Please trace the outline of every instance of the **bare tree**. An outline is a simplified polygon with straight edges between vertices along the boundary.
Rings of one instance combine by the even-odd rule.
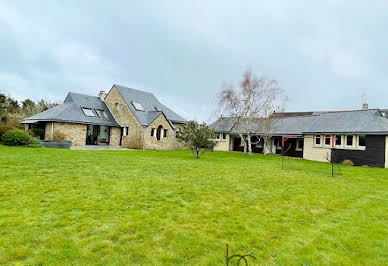
[[[257,119],[262,118],[261,120],[268,118],[267,114],[270,109],[278,109],[285,101],[284,90],[279,87],[277,81],[272,79],[268,79],[263,76],[257,76],[250,71],[247,71],[243,73],[241,81],[239,83],[239,88],[237,89],[231,84],[224,86],[221,90],[218,96],[218,105],[221,112],[236,119],[236,123],[235,126],[242,141],[244,146],[244,152],[248,152],[249,157],[252,153],[251,140],[252,136],[257,134],[257,129],[253,123],[257,123]],[[274,120],[268,119],[272,121],[268,126],[273,124]],[[268,130],[268,132],[272,131],[274,130]]]
[[[260,119],[259,128],[256,133],[260,136],[261,139],[263,139],[263,151],[264,155],[267,155],[268,151],[270,148],[272,137],[279,127],[280,121],[277,117],[269,115],[267,118]]]

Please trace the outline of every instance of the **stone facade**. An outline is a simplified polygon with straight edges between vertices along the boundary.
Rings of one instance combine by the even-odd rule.
[[[175,131],[171,126],[164,115],[160,114],[144,131],[144,149],[170,150],[175,149],[176,144]],[[160,129],[160,125],[162,129],[160,141],[159,139],[158,141],[156,131]],[[167,134],[166,137],[163,136],[163,130],[167,130]],[[155,135],[151,136],[152,129],[154,129],[154,134]]]
[[[229,151],[230,143],[230,134],[223,133],[226,135],[226,139],[224,140],[216,140],[216,144],[217,143],[215,148],[214,149],[214,150],[219,151]]]
[[[45,140],[53,140],[53,132],[55,135],[55,132],[59,132],[65,135],[65,140],[72,141],[72,145],[75,146],[82,146],[86,144],[86,134],[87,126],[83,124],[67,123],[52,122],[48,122],[46,123],[45,132]]]
[[[113,146],[119,146],[120,144],[121,128],[115,127],[111,127],[110,130],[110,145]]]
[[[176,135],[178,133],[175,133],[175,149],[188,149],[188,147],[183,143],[177,140]],[[174,123],[173,124],[177,131],[179,131],[179,129],[182,125],[183,124]]]
[[[114,117],[121,127],[128,127],[128,136],[122,135],[122,146],[125,147],[135,149],[143,149],[143,127],[132,112],[116,88],[112,86],[112,88],[108,94],[105,98],[105,102]]]
[[[321,139],[321,144],[319,147],[314,144],[315,138],[314,140],[313,135],[305,135],[304,141],[303,156],[304,159],[319,161],[323,162],[327,162],[327,159],[331,160],[331,152],[330,147],[324,147],[323,143],[325,139]]]

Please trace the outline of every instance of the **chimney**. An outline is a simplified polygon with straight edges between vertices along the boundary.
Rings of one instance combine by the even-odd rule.
[[[362,106],[362,110],[368,110],[368,103],[363,103]]]
[[[105,91],[100,91],[98,95],[99,99],[100,98],[103,102],[106,96],[107,95]]]
[[[272,107],[268,109],[267,112],[267,118],[271,117],[275,112],[275,108]]]

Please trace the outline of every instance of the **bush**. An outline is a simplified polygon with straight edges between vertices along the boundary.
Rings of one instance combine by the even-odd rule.
[[[0,139],[4,133],[10,130],[15,129],[15,127],[7,123],[1,123],[0,126]]]
[[[31,142],[34,142],[33,138],[26,132],[22,130],[18,129],[13,129],[8,131],[3,134],[2,139],[3,144],[10,146],[18,146],[31,144]]]
[[[64,139],[66,138],[64,133],[57,131],[53,134],[53,140],[58,141],[66,140]]]
[[[354,165],[353,161],[349,160],[350,159],[346,159],[341,163],[345,166],[354,166]]]

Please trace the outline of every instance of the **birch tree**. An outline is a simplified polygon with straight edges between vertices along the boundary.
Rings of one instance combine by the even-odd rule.
[[[236,120],[235,126],[242,141],[244,146],[244,152],[251,156],[252,152],[251,137],[256,134],[258,121],[268,117],[269,110],[274,109],[274,110],[279,109],[281,103],[285,102],[286,97],[284,90],[280,88],[277,81],[273,79],[269,79],[263,76],[258,76],[249,71],[244,72],[237,88],[232,84],[224,85],[217,97],[219,111],[225,115],[234,117]]]

